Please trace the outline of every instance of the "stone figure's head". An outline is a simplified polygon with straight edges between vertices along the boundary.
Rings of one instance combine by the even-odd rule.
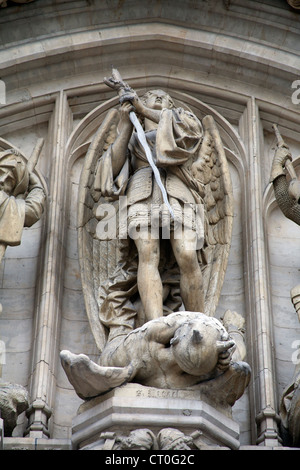
[[[27,163],[23,156],[13,149],[10,149],[0,153],[0,189],[10,195],[17,196],[26,192],[28,187],[29,181],[29,173],[27,167]]]
[[[142,100],[142,101],[148,108],[162,110],[160,109],[166,108],[171,109],[175,107],[175,105],[172,99],[169,94],[162,90],[158,89],[154,90],[149,91],[143,95]]]
[[[156,448],[156,440],[153,432],[148,429],[138,429],[130,432],[127,437],[120,436],[116,438],[116,442],[115,447],[116,450],[147,450]]]
[[[199,377],[208,378],[214,375],[217,367],[220,353],[223,353],[231,349],[235,344],[222,324],[216,318],[207,316],[199,313],[197,318],[184,323],[177,329],[171,342],[174,358],[181,369],[188,374]]]
[[[193,439],[189,436],[185,435],[184,433],[177,429],[171,428],[164,428],[159,432],[157,437],[159,448],[162,450],[191,450],[193,443]]]

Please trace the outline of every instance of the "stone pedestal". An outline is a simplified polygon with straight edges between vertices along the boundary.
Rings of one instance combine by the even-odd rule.
[[[120,441],[126,444],[128,449],[181,449],[178,436],[180,431],[188,449],[219,448],[239,449],[239,425],[231,419],[231,407],[227,405],[214,407],[210,397],[204,396],[199,391],[189,390],[172,390],[160,389],[133,384],[127,384],[101,396],[95,398],[82,404],[73,422],[72,431],[72,443],[73,449],[93,449],[97,450],[120,449]],[[139,447],[140,444],[134,444],[137,429],[151,437],[152,443],[147,442],[148,447]],[[171,442],[174,436],[174,443]]]

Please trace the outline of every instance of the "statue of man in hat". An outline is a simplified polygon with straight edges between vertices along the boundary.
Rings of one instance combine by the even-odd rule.
[[[19,152],[14,149],[10,149],[0,153],[0,261],[2,260],[7,246],[15,246],[20,245],[23,228],[31,226],[39,220],[43,212],[46,198],[43,186],[37,174],[30,170],[30,166],[26,160]]]

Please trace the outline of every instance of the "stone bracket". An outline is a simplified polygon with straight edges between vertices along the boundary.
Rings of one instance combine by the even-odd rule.
[[[115,432],[129,432],[136,429],[147,428],[156,433],[165,428],[176,428],[188,435],[198,432],[205,445],[224,446],[231,449],[238,449],[240,445],[239,440],[239,425],[233,421],[228,410],[216,409],[205,401],[198,391],[186,390],[167,390],[133,384],[128,384],[103,395],[84,403],[73,421],[72,433],[72,445],[74,449],[81,449],[90,444],[100,442],[100,433]]]

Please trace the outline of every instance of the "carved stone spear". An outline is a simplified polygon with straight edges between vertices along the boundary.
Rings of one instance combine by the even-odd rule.
[[[38,160],[44,143],[44,139],[43,138],[39,138],[28,161],[27,166],[29,173],[31,173],[34,169],[36,165]]]

